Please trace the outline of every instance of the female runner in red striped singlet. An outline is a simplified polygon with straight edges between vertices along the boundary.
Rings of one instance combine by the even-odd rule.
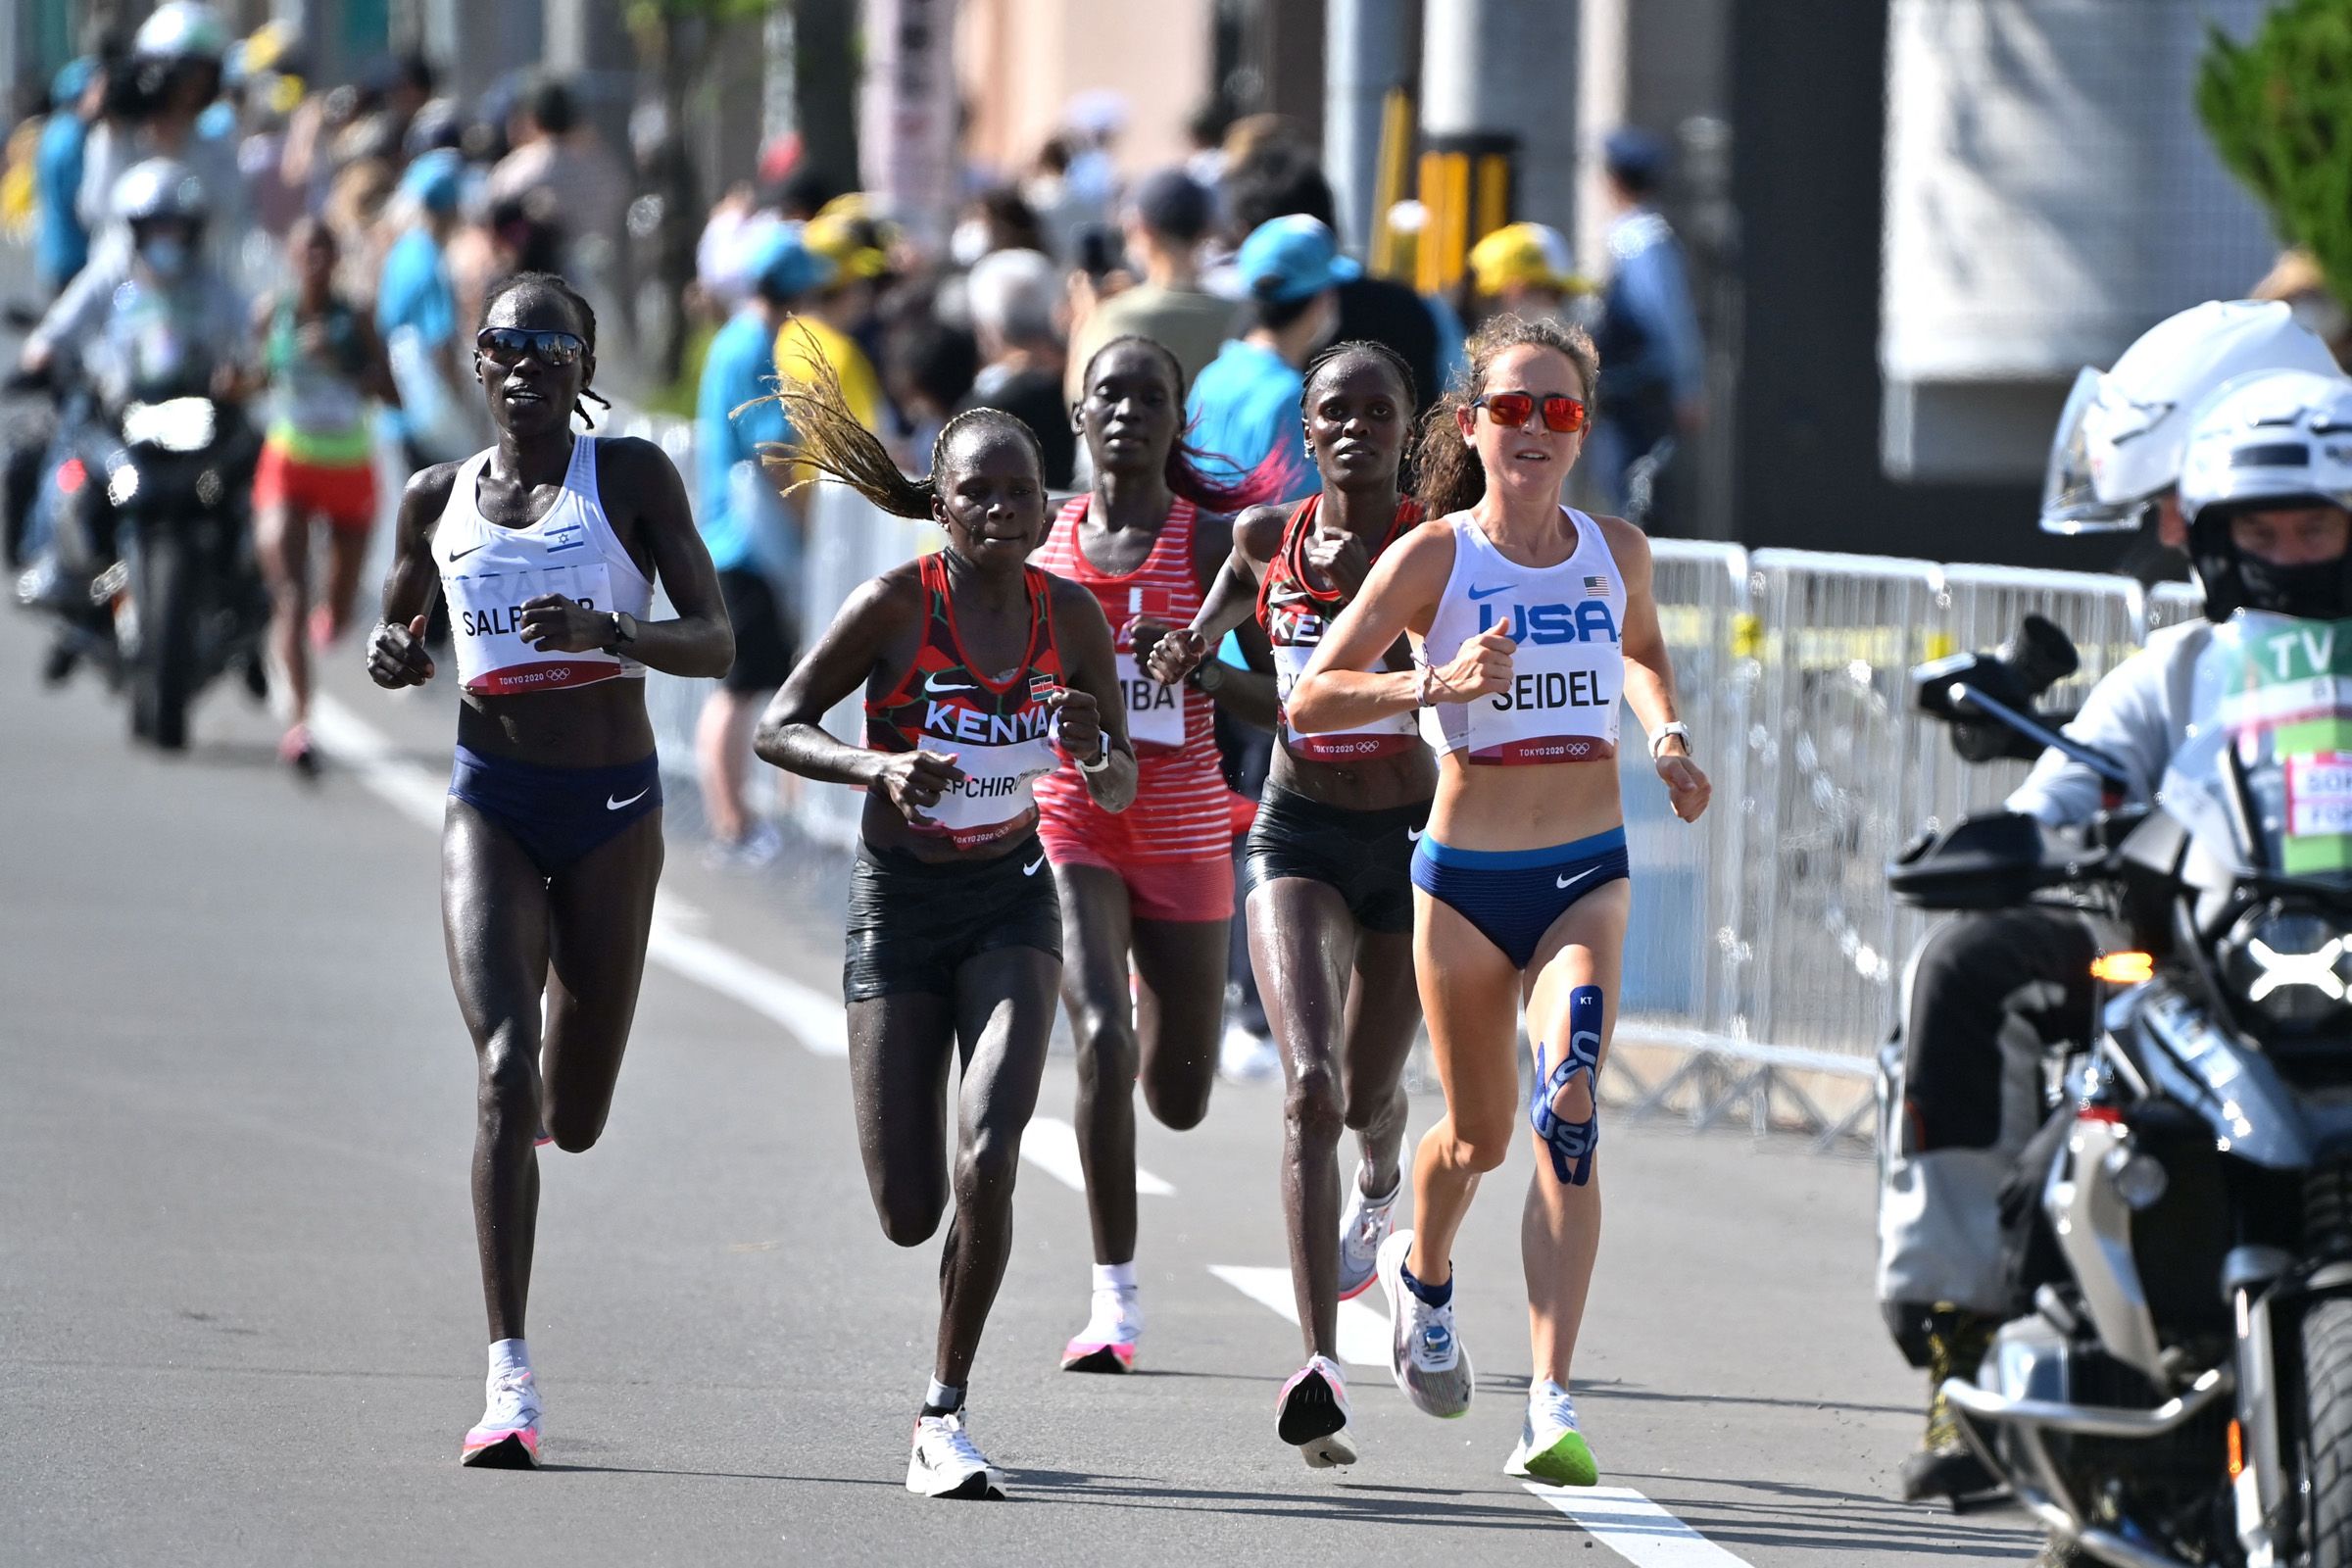
[[[1338,1305],[1368,1289],[1403,1185],[1399,1157],[1408,1105],[1399,1080],[1421,1017],[1413,969],[1411,858],[1435,790],[1438,768],[1410,713],[1336,733],[1301,733],[1286,721],[1242,862],[1250,953],[1288,1078],[1282,1192],[1299,1323],[1308,1358],[1277,1397],[1277,1434],[1316,1469],[1351,1463],[1357,1455],[1337,1342]],[[1255,507],[1235,520],[1233,555],[1191,626],[1160,639],[1149,663],[1155,678],[1180,681],[1228,631],[1252,617],[1268,636],[1284,694],[1384,552],[1420,520],[1420,506],[1398,488],[1415,398],[1410,370],[1385,346],[1361,341],[1334,345],[1307,367],[1300,399],[1307,445],[1322,478],[1319,492],[1294,505]],[[1354,1130],[1361,1153],[1343,1206],[1338,1148],[1344,1131]],[[1409,669],[1411,650],[1399,643],[1387,663]]]
[[[1115,816],[1091,803],[1070,767],[1039,782],[1040,833],[1060,889],[1065,934],[1064,1001],[1078,1044],[1077,1134],[1086,1176],[1096,1262],[1091,1319],[1064,1349],[1064,1370],[1118,1372],[1131,1368],[1141,1322],[1136,1294],[1135,1085],[1163,1125],[1187,1130],[1205,1116],[1221,1032],[1233,900],[1231,802],[1212,735],[1208,696],[1246,721],[1271,726],[1274,705],[1271,679],[1211,663],[1187,687],[1164,687],[1139,667],[1157,638],[1191,620],[1231,548],[1231,512],[1255,497],[1249,484],[1226,490],[1201,475],[1181,436],[1183,372],[1170,351],[1149,338],[1109,340],[1087,365],[1073,420],[1093,459],[1094,488],[1065,506],[1034,564],[1091,589],[1115,632],[1127,729],[1140,765],[1135,806]]]
[[[863,786],[867,793],[849,903],[844,982],[857,1127],[871,1196],[887,1237],[911,1248],[935,1235],[952,1190],[955,1206],[940,1269],[941,1308],[931,1382],[915,1421],[906,1486],[918,1495],[978,1499],[1001,1494],[1004,1477],[976,1447],[965,1426],[965,1384],[1008,1259],[1019,1145],[1038,1096],[1060,973],[1061,912],[1034,832],[1034,783],[1066,760],[1100,808],[1115,813],[1132,798],[1136,771],[1119,713],[1110,632],[1091,594],[1026,564],[1047,524],[1041,452],[1031,428],[1010,415],[984,407],[949,420],[934,444],[931,475],[909,480],[847,408],[831,370],[820,368],[814,386],[779,389],[797,436],[774,466],[799,461],[845,482],[896,516],[936,518],[947,531],[946,549],[891,568],[857,590],[778,694],[758,729],[757,755],[805,778]],[[824,714],[862,688],[867,744],[855,746],[824,731]],[[950,1068],[962,1069],[952,1122],[947,1098]],[[944,1155],[951,1126],[959,1143],[952,1165]]]

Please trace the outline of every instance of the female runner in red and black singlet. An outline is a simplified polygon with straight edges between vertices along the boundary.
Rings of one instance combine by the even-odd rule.
[[[1399,1080],[1420,1019],[1412,960],[1411,837],[1424,828],[1438,773],[1409,713],[1340,733],[1299,733],[1285,721],[1262,801],[1244,852],[1243,876],[1251,956],[1288,1077],[1282,1193],[1306,1363],[1278,1397],[1277,1432],[1315,1467],[1351,1463],[1356,1455],[1337,1343],[1337,1304],[1367,1290],[1402,1186],[1399,1155],[1408,1103]],[[1306,440],[1323,487],[1297,505],[1254,507],[1235,521],[1233,554],[1192,624],[1159,640],[1148,664],[1152,676],[1181,681],[1228,631],[1254,618],[1271,643],[1280,692],[1286,693],[1382,552],[1420,520],[1419,505],[1399,492],[1399,468],[1416,396],[1408,368],[1385,346],[1360,341],[1336,344],[1307,367],[1300,401]],[[1337,1151],[1344,1129],[1356,1133],[1361,1155],[1342,1207]],[[1409,648],[1392,650],[1392,667],[1410,667]]]
[[[886,571],[855,592],[762,718],[755,748],[762,760],[813,780],[862,785],[867,792],[849,908],[844,985],[858,1129],[870,1190],[887,1237],[911,1248],[935,1234],[952,1185],[956,1201],[941,1272],[942,1308],[932,1381],[916,1420],[906,1486],[919,1495],[978,1498],[1001,1494],[1003,1479],[964,1432],[964,1390],[983,1327],[1008,1259],[1018,1147],[1038,1095],[1061,968],[1059,901],[1035,830],[1034,782],[1066,759],[1102,809],[1119,811],[1134,797],[1135,761],[1126,740],[1109,629],[1091,593],[1026,564],[1047,522],[1038,441],[1023,422],[997,410],[979,409],[949,421],[934,445],[931,475],[910,481],[845,407],[837,384],[822,370],[815,385],[780,389],[798,437],[775,461],[804,463],[852,486],[893,514],[941,522],[947,548]],[[866,694],[866,747],[836,740],[820,726],[825,712],[861,687]],[[948,1070],[959,1059],[958,1149],[952,1170],[945,1158]]]

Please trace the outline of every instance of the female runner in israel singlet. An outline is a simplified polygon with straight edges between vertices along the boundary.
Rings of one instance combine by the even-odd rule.
[[[1567,1388],[1599,1236],[1595,1082],[1607,1045],[1631,902],[1616,757],[1620,700],[1647,726],[1657,773],[1679,818],[1695,821],[1710,794],[1676,716],[1671,667],[1651,593],[1648,543],[1632,525],[1562,509],[1560,483],[1580,452],[1597,368],[1589,338],[1551,322],[1503,316],[1473,337],[1467,376],[1427,416],[1419,450],[1420,493],[1431,519],[1386,554],[1312,658],[1290,697],[1290,717],[1303,730],[1335,730],[1424,709],[1425,729],[1442,758],[1437,795],[1414,859],[1416,971],[1447,1112],[1420,1142],[1414,1168],[1415,1231],[1396,1231],[1380,1249],[1376,1269],[1393,1313],[1392,1372],[1415,1407],[1439,1416],[1462,1415],[1472,1397],[1471,1363],[1453,1329],[1451,1246],[1482,1174],[1501,1165],[1524,1110],[1539,1152],[1522,1228],[1535,1370],[1521,1440],[1504,1469],[1556,1485],[1593,1485],[1597,1472]],[[1522,1004],[1536,1058],[1533,1095],[1523,1108],[1514,1051]],[[1380,667],[1398,635],[1409,630],[1419,643],[1421,668],[1391,673]]]
[[[722,674],[733,645],[712,567],[668,457],[646,440],[574,437],[569,424],[595,369],[593,312],[560,277],[524,272],[490,294],[474,361],[500,439],[487,453],[419,470],[404,493],[381,622],[369,641],[368,673],[385,688],[421,685],[436,673],[422,643],[436,588],[448,604],[463,696],[443,845],[443,912],[450,972],[477,1055],[479,1081],[472,1181],[474,1218],[491,1340],[487,1410],[462,1443],[462,1462],[503,1469],[538,1464],[542,1408],[523,1330],[539,1193],[536,1143],[585,1152],[604,1128],[634,1012],[663,853],[659,771],[642,677],[648,667],[687,676]],[[657,574],[678,612],[674,620],[645,621]]]
[[[1161,685],[1140,667],[1159,636],[1191,620],[1232,547],[1229,515],[1254,492],[1221,488],[1204,477],[1181,438],[1183,372],[1168,349],[1149,339],[1122,336],[1103,344],[1086,368],[1074,421],[1093,459],[1093,491],[1066,504],[1035,563],[1089,589],[1117,634],[1120,689],[1140,770],[1134,807],[1115,816],[1097,808],[1069,767],[1040,783],[1041,834],[1061,892],[1066,936],[1063,995],[1078,1046],[1077,1128],[1093,1231],[1095,1262],[1090,1319],[1063,1349],[1064,1370],[1121,1373],[1131,1367],[1142,1323],[1136,1285],[1135,1086],[1161,1123],[1182,1131],[1205,1116],[1222,1028],[1233,906],[1232,808],[1211,730],[1210,699],[1260,726],[1273,721],[1272,682],[1263,675],[1205,664],[1186,686]]]
[[[1352,1463],[1357,1453],[1337,1342],[1338,1304],[1367,1290],[1403,1183],[1398,1159],[1408,1105],[1399,1081],[1421,1017],[1413,981],[1411,857],[1436,783],[1436,765],[1409,711],[1337,733],[1304,733],[1287,719],[1243,861],[1250,952],[1288,1077],[1281,1189],[1306,1365],[1283,1386],[1277,1401],[1277,1434],[1315,1468]],[[1323,482],[1318,493],[1291,506],[1253,508],[1236,520],[1233,555],[1191,627],[1161,639],[1150,665],[1159,679],[1180,680],[1225,633],[1253,613],[1271,645],[1280,692],[1286,698],[1324,635],[1387,549],[1420,520],[1419,505],[1397,489],[1415,396],[1408,368],[1385,346],[1352,341],[1331,347],[1307,367],[1300,399],[1307,445]],[[1337,1148],[1345,1129],[1356,1132],[1361,1153],[1342,1205]],[[1399,642],[1390,667],[1410,668],[1410,654]]]
[[[1001,1495],[1005,1477],[980,1453],[966,1428],[965,1391],[983,1329],[1008,1259],[1019,1145],[1038,1096],[1061,967],[1062,914],[1036,829],[1035,785],[1055,765],[1070,765],[1104,812],[1124,809],[1135,789],[1135,760],[1125,741],[1110,630],[1091,594],[1026,564],[1046,524],[1041,454],[1028,426],[1004,412],[981,408],[951,419],[934,444],[931,474],[910,481],[850,412],[827,369],[812,384],[779,389],[797,435],[770,467],[802,464],[854,486],[887,513],[943,524],[947,548],[893,568],[858,588],[772,702],[755,740],[760,758],[810,780],[855,784],[867,791],[848,912],[844,980],[857,1122],[867,1181],[886,1237],[910,1248],[936,1233],[952,1188],[956,1204],[940,1272],[941,1310],[930,1382],[915,1418],[906,1487],[920,1496],[973,1498]],[[859,689],[865,693],[866,746],[848,745],[822,729],[823,714]],[[949,1069],[960,1060],[955,1160],[946,1160]]]

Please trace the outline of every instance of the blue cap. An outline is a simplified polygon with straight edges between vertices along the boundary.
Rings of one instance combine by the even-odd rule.
[[[1301,213],[1266,220],[1246,238],[1236,258],[1237,274],[1254,299],[1279,303],[1296,302],[1361,274],[1360,265],[1340,252],[1334,232],[1319,220]]]
[[[1603,162],[1606,172],[1626,183],[1638,186],[1653,186],[1664,172],[1670,157],[1667,144],[1654,133],[1633,126],[1622,126],[1608,133],[1603,142]]]
[[[435,149],[421,155],[412,162],[400,182],[398,194],[415,200],[428,212],[445,213],[456,210],[461,200],[463,165],[461,157],[456,152],[446,149]]]
[[[51,85],[51,100],[53,104],[62,106],[71,104],[79,98],[95,74],[96,67],[94,60],[88,57],[80,57],[67,63],[56,73]]]
[[[833,261],[808,249],[796,228],[781,228],[760,244],[747,272],[751,281],[759,292],[787,302],[831,280],[836,270]]]

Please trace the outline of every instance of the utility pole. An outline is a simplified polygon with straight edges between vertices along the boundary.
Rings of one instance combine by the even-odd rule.
[[[1449,286],[1460,276],[1468,247],[1481,235],[1515,219],[1539,220],[1572,233],[1576,211],[1580,0],[1451,0],[1429,7],[1425,15],[1421,105],[1421,200],[1428,209],[1417,283],[1426,292]]]
[[[1329,0],[1327,13],[1324,157],[1336,199],[1342,241],[1361,253],[1368,251],[1382,215],[1372,210],[1378,181],[1385,96],[1390,89],[1405,81],[1406,0]]]

